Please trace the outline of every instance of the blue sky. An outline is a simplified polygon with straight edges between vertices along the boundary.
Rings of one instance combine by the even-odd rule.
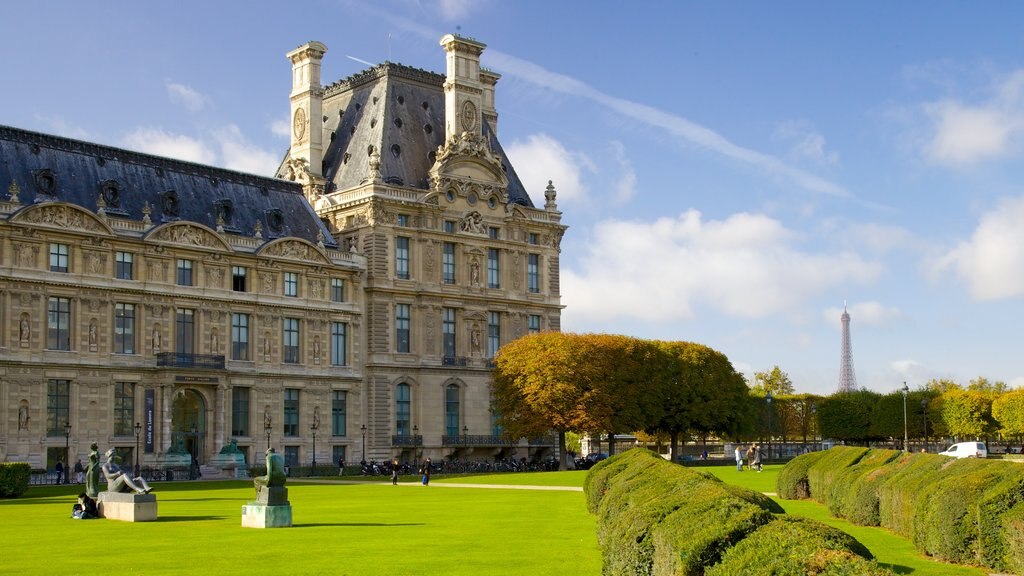
[[[373,2],[311,0],[303,3],[237,2],[18,2],[2,7],[0,123],[263,174],[271,173],[286,151],[290,67],[284,53],[312,39],[328,45],[322,78],[328,84],[385,59],[443,73],[442,35],[455,31],[487,44],[482,63],[502,74],[497,93],[500,138],[535,202],[542,202],[546,180],[553,180],[569,231],[562,245],[563,329],[623,333],[642,337],[699,341],[722,351],[747,375],[777,365],[790,375],[798,391],[830,393],[838,386],[842,305],[850,309],[854,360],[859,385],[883,392],[941,377],[965,383],[980,376],[1024,386],[1021,357],[1024,272],[1024,7],[1017,3],[909,2],[594,2],[377,0]]]

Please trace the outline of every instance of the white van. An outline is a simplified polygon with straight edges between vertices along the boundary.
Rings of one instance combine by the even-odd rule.
[[[987,448],[985,444],[981,442],[961,442],[951,446],[946,450],[938,454],[956,458],[987,458],[988,454]]]

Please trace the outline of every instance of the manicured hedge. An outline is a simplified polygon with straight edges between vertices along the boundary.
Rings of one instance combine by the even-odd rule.
[[[828,505],[833,514],[861,524],[878,524],[910,538],[919,551],[949,562],[978,565],[1002,571],[1021,570],[1020,539],[1021,513],[1018,508],[1024,500],[1024,467],[1006,462],[971,459],[955,460],[942,456],[926,454],[901,454],[887,451],[837,446],[811,463],[799,462],[795,471],[784,473],[791,485],[802,473],[801,468],[806,467],[811,497]],[[785,496],[797,491],[789,490]]]
[[[1002,517],[1006,545],[1006,552],[1007,556],[1006,563],[1007,568],[1017,574],[1024,574],[1024,502],[1019,502]]]
[[[800,455],[793,459],[780,471],[776,481],[776,492],[779,497],[787,499],[806,499],[811,497],[810,489],[808,481],[808,469],[827,454],[827,451],[816,451]]]
[[[28,490],[31,473],[31,467],[28,463],[12,462],[0,463],[0,498],[15,498],[20,496]]]
[[[773,522],[759,528],[724,554],[722,561],[705,572],[706,576],[771,575],[870,576],[892,575],[892,572],[877,565],[868,550],[853,537],[837,529],[809,519],[782,516]]]
[[[651,451],[635,449],[603,461],[593,468],[584,483],[588,507],[597,515],[597,533],[603,556],[603,573],[616,576],[641,574],[698,576],[721,559],[735,544],[762,527],[776,522],[775,513],[783,513],[777,503],[762,494],[724,483],[710,475],[669,463]],[[836,547],[849,555],[860,553],[869,557],[867,551],[849,536],[843,536],[854,544]],[[806,528],[802,534],[816,541],[846,540]],[[774,549],[770,554],[784,553]]]

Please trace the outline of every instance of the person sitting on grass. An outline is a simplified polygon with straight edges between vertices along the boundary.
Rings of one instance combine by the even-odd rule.
[[[96,502],[84,492],[81,492],[78,497],[78,501],[73,507],[72,518],[77,519],[91,519],[98,518],[98,512]]]

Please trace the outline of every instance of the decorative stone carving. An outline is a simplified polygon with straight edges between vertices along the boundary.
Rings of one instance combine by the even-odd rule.
[[[320,263],[331,263],[323,255],[313,248],[301,242],[293,240],[286,240],[274,243],[261,251],[261,255],[272,256],[297,260]]]
[[[223,287],[223,283],[225,270],[221,267],[206,267],[206,274],[207,286],[215,288]]]
[[[309,281],[309,287],[311,298],[319,300],[323,298],[323,280],[318,279],[314,279]]]
[[[260,274],[262,288],[262,292],[267,293],[274,293],[275,275],[271,273],[264,272]]]
[[[89,350],[92,352],[96,352],[98,349],[98,328],[96,318],[92,318],[89,324],[88,331],[88,340]]]
[[[31,336],[30,320],[28,314],[23,314],[19,324],[19,339],[20,347],[25,348],[29,347]]]
[[[31,244],[20,242],[15,242],[13,246],[15,254],[15,260],[18,266],[28,268],[35,267],[39,251],[39,246],[35,244]]]
[[[87,214],[76,208],[64,205],[47,205],[28,210],[19,220],[32,223],[56,226],[65,229],[74,229],[107,234],[107,230],[91,215]]]
[[[188,224],[179,224],[167,227],[156,232],[152,239],[162,241],[192,246],[213,247],[218,247],[222,246],[221,242],[204,229]]]
[[[100,275],[104,273],[106,264],[106,254],[95,252],[86,252],[87,269],[90,274]]]
[[[471,211],[462,218],[459,223],[459,228],[462,232],[476,234],[486,234],[486,228],[482,216],[478,211]]]
[[[163,261],[153,260],[147,260],[148,275],[150,281],[161,282],[165,281],[165,275],[167,263]]]

